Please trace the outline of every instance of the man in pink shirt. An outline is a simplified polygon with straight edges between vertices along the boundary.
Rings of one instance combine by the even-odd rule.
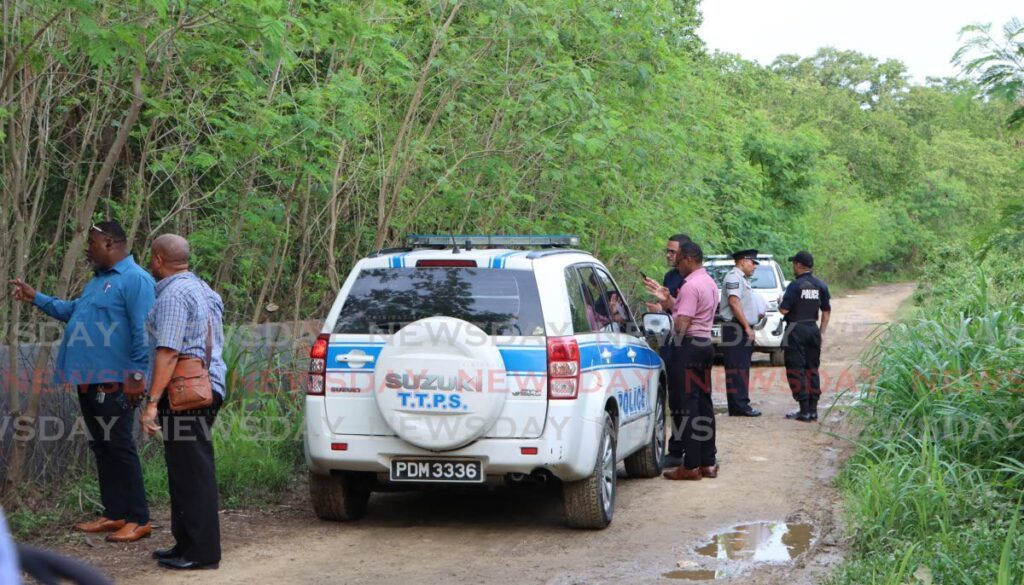
[[[677,270],[686,279],[675,300],[673,311],[674,334],[671,360],[668,365],[670,405],[673,417],[673,433],[679,433],[685,448],[683,465],[664,474],[666,478],[677,480],[698,480],[704,477],[715,478],[718,472],[715,441],[715,419],[711,396],[712,386],[711,372],[714,354],[710,339],[712,324],[720,299],[718,287],[703,266],[703,252],[699,245],[691,242],[681,245],[677,257]],[[662,290],[650,291],[660,298],[666,293]]]

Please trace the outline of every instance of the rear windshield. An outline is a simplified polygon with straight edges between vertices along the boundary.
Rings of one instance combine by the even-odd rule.
[[[334,328],[334,334],[393,334],[409,323],[431,316],[449,316],[472,323],[491,335],[544,335],[544,323],[534,274],[530,271],[477,268],[422,267],[418,268],[380,268],[361,271],[346,299]]]

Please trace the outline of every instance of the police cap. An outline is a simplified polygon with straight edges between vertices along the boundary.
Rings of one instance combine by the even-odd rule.
[[[797,262],[808,268],[813,268],[814,263],[813,256],[809,252],[805,251],[800,251],[789,258],[789,262]]]
[[[731,255],[732,259],[736,260],[745,259],[749,259],[753,261],[755,265],[759,265],[759,261],[757,259],[758,251],[755,249],[748,249],[735,252]]]

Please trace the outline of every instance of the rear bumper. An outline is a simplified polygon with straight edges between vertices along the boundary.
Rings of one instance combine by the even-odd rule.
[[[755,337],[753,346],[755,351],[770,352],[782,348],[783,332],[773,336],[772,332],[775,331],[783,317],[779,312],[768,312],[766,323],[763,328],[759,330],[755,330]],[[721,351],[721,338],[716,338],[712,337],[712,343]],[[723,323],[715,323],[715,326],[721,326]]]
[[[305,456],[307,465],[311,472],[325,476],[334,471],[349,471],[389,473],[391,459],[397,457],[409,457],[470,458],[482,461],[485,475],[494,476],[515,473],[528,474],[544,468],[563,481],[575,481],[591,475],[594,467],[600,435],[603,429],[603,420],[589,420],[579,416],[575,401],[549,401],[547,420],[541,437],[534,439],[482,439],[456,450],[435,452],[417,447],[395,436],[335,434],[331,432],[325,416],[322,397],[308,396],[306,400],[305,435]],[[537,455],[525,455],[521,452],[524,447],[537,448]],[[345,451],[331,449],[334,443],[346,443]]]
[[[777,336],[771,333],[775,331],[783,317],[779,312],[769,312],[767,315],[767,321],[765,325],[761,330],[755,331],[754,347],[755,351],[773,351],[781,348],[784,334],[780,332]]]

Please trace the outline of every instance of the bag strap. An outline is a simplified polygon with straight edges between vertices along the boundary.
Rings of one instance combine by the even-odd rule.
[[[207,371],[209,371],[212,363],[212,320],[208,315],[207,324],[207,334],[205,344],[205,353],[204,366]]]

